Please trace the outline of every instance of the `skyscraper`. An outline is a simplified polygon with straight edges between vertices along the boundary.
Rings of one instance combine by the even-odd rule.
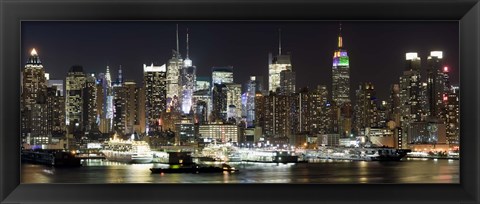
[[[144,77],[145,101],[146,129],[146,133],[153,132],[163,130],[160,126],[160,119],[162,114],[166,109],[166,65],[159,66],[155,66],[152,62],[151,66],[143,65],[144,69]]]
[[[86,77],[83,71],[83,67],[77,65],[71,67],[68,73],[66,80],[66,99],[65,103],[66,103],[65,107],[66,111],[66,124],[69,128],[69,132],[77,132],[82,131],[83,127],[83,99],[84,95],[83,94],[83,90],[85,86],[86,81]]]
[[[318,85],[315,89],[310,92],[310,98],[309,96],[310,104],[310,109],[309,107],[310,115],[309,113],[310,121],[310,129],[313,133],[317,133],[324,134],[328,133],[328,121],[329,123],[328,115],[326,110],[326,106],[328,102],[328,91],[326,85]]]
[[[360,134],[365,134],[365,129],[367,128],[376,127],[378,123],[377,113],[376,94],[374,86],[371,82],[367,82],[361,84],[356,92],[356,104],[354,108],[355,117],[354,122],[354,127],[356,132]]]
[[[181,111],[185,114],[189,114],[192,110],[193,100],[192,102],[193,97],[193,93],[195,88],[196,82],[196,68],[197,67],[193,66],[192,60],[189,59],[189,37],[188,28],[187,31],[187,38],[186,42],[187,48],[186,58],[183,62],[183,66],[181,72]]]
[[[287,55],[282,55],[281,44],[281,30],[279,30],[279,51],[277,56],[273,57],[272,58],[272,53],[269,53],[269,91],[272,92],[276,92],[279,87],[280,89],[280,83],[281,79],[280,77],[280,73],[285,70],[292,70],[291,56],[289,54]]]
[[[97,129],[97,104],[96,106],[97,98],[97,92],[96,79],[94,75],[95,74],[90,74],[90,75],[86,77],[85,87],[83,89],[83,124],[82,124],[85,131],[89,131],[93,129]]]
[[[228,66],[226,67],[213,67],[212,70],[212,84],[219,84],[228,83],[232,83],[234,82],[233,77],[233,68],[232,66]]]
[[[181,79],[180,72],[183,66],[183,60],[181,57],[179,49],[178,28],[177,24],[176,35],[176,50],[172,50],[172,58],[168,61],[167,66],[167,112],[174,111],[172,110],[179,111],[180,109],[180,101],[179,96],[181,96],[181,86],[180,81]]]
[[[427,95],[429,107],[429,111],[430,115],[439,119],[443,119],[443,114],[442,112],[444,108],[443,97],[446,92],[445,77],[443,71],[443,51],[431,51],[427,59]]]
[[[225,122],[227,119],[227,95],[228,89],[225,84],[213,84],[212,97],[212,120],[210,121],[214,122],[218,121]]]
[[[240,122],[240,120],[242,116],[242,112],[241,93],[241,84],[231,83],[225,83],[227,90],[227,120],[235,119],[236,123]]]
[[[135,125],[138,124],[137,121],[137,105],[138,101],[137,94],[137,90],[136,83],[133,81],[125,81],[123,84],[123,91],[124,97],[123,95],[124,103],[124,113],[121,115],[125,118],[123,119],[124,125],[124,130],[125,134],[131,134],[135,132]]]
[[[35,49],[31,49],[30,55],[24,68],[22,72],[22,81],[21,106],[22,124],[21,122],[22,139],[26,142],[31,142],[26,140],[27,136],[35,137],[36,136],[40,136],[46,134],[46,129],[44,129],[40,126],[35,126],[32,122],[42,120],[44,119],[35,117],[42,117],[43,113],[42,112],[36,113],[34,107],[37,102],[39,97],[45,94],[47,86],[47,82],[45,75],[45,71],[43,67],[42,63]]]
[[[409,134],[408,136],[410,125],[414,122],[421,121],[421,117],[423,112],[421,101],[421,93],[422,85],[420,76],[421,66],[421,59],[419,58],[417,53],[412,52],[410,53],[406,53],[406,68],[403,74],[400,78],[400,105],[401,115],[400,120],[402,132],[402,148],[408,148],[408,142]]]
[[[289,95],[295,93],[296,87],[296,76],[294,71],[290,70],[284,70],[280,72],[280,93],[282,94]]]
[[[347,52],[343,47],[342,30],[341,23],[339,29],[338,42],[338,46],[334,53],[333,57],[332,80],[332,98],[334,102],[335,102],[337,106],[341,106],[345,103],[350,101],[350,75],[349,58]]]

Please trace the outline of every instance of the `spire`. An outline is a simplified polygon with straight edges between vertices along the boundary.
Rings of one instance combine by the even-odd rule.
[[[40,59],[37,52],[35,48],[33,48],[30,53],[30,56],[27,61],[27,64],[31,64],[40,65],[41,63]]]
[[[339,23],[339,28],[338,43],[338,48],[342,48],[343,46],[343,42],[342,35],[341,31],[342,33],[342,25],[343,24]]]
[[[281,54],[281,28],[278,29],[279,35],[279,57]]]
[[[179,56],[180,51],[179,50],[179,35],[178,28],[178,24],[176,24],[176,54],[177,58],[181,58]]]
[[[189,59],[189,36],[188,29],[187,27],[187,32],[186,37],[187,35],[186,42],[186,59],[185,59],[183,64],[185,68],[186,67],[191,67],[193,65],[192,60]]]
[[[38,55],[34,47],[31,52],[31,56],[35,56]]]
[[[189,32],[187,27],[186,40],[186,59],[189,59]]]

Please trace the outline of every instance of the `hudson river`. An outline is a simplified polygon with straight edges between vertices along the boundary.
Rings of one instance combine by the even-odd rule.
[[[399,162],[376,162],[354,161],[320,161],[316,163],[281,164],[243,163],[230,164],[240,170],[234,173],[174,174],[151,174],[149,167],[168,167],[168,165],[160,164],[125,164],[103,160],[89,160],[83,161],[83,167],[67,168],[58,168],[32,164],[22,164],[22,170],[21,177],[22,183],[327,183],[331,184],[363,183],[459,183],[459,160],[405,159]]]

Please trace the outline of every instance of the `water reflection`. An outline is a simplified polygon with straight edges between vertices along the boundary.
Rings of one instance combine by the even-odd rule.
[[[153,167],[168,168],[166,164],[127,164],[102,160],[85,160],[82,167],[76,168],[57,168],[40,165],[22,164],[22,183],[459,183],[459,160],[425,160],[419,159],[396,162],[334,161],[330,160],[318,161],[318,163],[284,164],[234,163],[230,164],[241,171],[232,173],[206,174],[151,174],[149,169]]]

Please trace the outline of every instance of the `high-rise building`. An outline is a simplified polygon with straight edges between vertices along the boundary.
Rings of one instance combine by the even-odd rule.
[[[212,70],[212,84],[219,84],[228,83],[232,83],[234,82],[233,77],[233,67],[231,66],[227,66],[225,67],[213,67]]]
[[[255,125],[254,123],[255,121],[255,113],[256,99],[255,101],[257,91],[259,91],[258,83],[257,78],[256,76],[250,76],[250,79],[247,81],[246,86],[245,95],[245,100],[243,100],[244,104],[242,106],[245,110],[245,114],[244,114],[246,119],[247,127],[251,127]]]
[[[215,123],[209,123],[211,124],[207,124],[201,125],[199,127],[199,136],[206,139],[208,138],[216,140],[218,142],[226,143],[227,142],[235,143],[238,142],[239,138],[241,135],[241,130],[238,126],[233,124]]]
[[[111,131],[113,126],[114,108],[113,103],[114,95],[112,85],[113,85],[111,76],[109,68],[107,65],[106,70],[105,79],[104,83],[105,95],[105,105],[104,109],[105,115],[105,123],[106,131],[109,132]]]
[[[83,102],[84,102],[83,98],[84,96],[83,91],[85,87],[86,81],[86,77],[83,71],[83,66],[71,66],[66,79],[66,99],[65,103],[66,115],[66,124],[69,129],[69,132],[73,133],[82,131],[83,127]]]
[[[135,120],[134,131],[138,133],[146,133],[146,100],[145,87],[137,87],[135,91],[136,99],[137,99],[136,104],[136,113]]]
[[[57,86],[47,87],[47,132],[56,137],[62,137],[65,131],[65,97],[61,94],[62,92]]]
[[[280,88],[281,79],[280,77],[280,73],[285,70],[292,70],[291,56],[289,54],[285,55],[282,55],[281,44],[281,33],[279,29],[279,51],[277,56],[273,57],[272,58],[272,53],[269,53],[269,91],[272,92],[276,92],[278,88]]]
[[[82,124],[85,131],[89,131],[98,129],[97,128],[97,104],[96,106],[97,98],[97,92],[96,87],[97,89],[96,79],[94,75],[95,74],[91,74],[86,77],[85,86],[83,89],[83,112],[82,110],[83,118],[83,124]]]
[[[446,122],[446,132],[447,142],[451,147],[458,146],[460,138],[459,139],[460,129],[460,123],[459,100],[459,87],[457,86],[451,86],[451,88],[447,95],[443,98],[443,102],[445,103],[445,112],[444,110]]]
[[[214,122],[218,121],[225,122],[227,119],[227,95],[228,89],[225,84],[213,84],[212,97],[212,115],[211,113],[212,118],[210,121]]]
[[[401,107],[400,100],[400,85],[398,84],[392,84],[390,90],[390,108],[388,112],[388,119],[395,122],[395,126],[398,127],[400,126]]]
[[[146,133],[161,131],[160,123],[159,121],[161,117],[162,113],[166,111],[166,65],[159,66],[155,66],[152,62],[151,66],[143,65],[144,69],[144,80],[143,84],[145,92],[145,104],[146,126]]]
[[[443,97],[447,88],[445,79],[443,62],[443,51],[431,51],[427,59],[427,96],[429,107],[429,115],[444,120],[443,116],[444,116],[443,112],[444,108]]]
[[[33,126],[33,122],[36,121],[41,120],[41,118],[35,118],[36,115],[40,117],[44,114],[42,112],[38,113],[34,112],[34,107],[38,100],[38,97],[45,94],[47,86],[47,81],[42,63],[35,49],[31,49],[30,55],[22,72],[21,89],[22,89],[21,96],[21,110],[22,120],[21,124],[22,138],[24,142],[31,142],[27,140],[27,136],[35,137],[36,136],[40,136],[47,130],[42,131],[41,127],[37,127]]]
[[[181,111],[185,114],[189,114],[192,110],[193,106],[193,93],[195,89],[196,81],[196,68],[193,64],[189,57],[189,34],[187,29],[187,37],[186,41],[187,49],[186,58],[183,62],[183,66],[181,70]]]
[[[181,57],[179,49],[178,26],[177,24],[176,35],[176,46],[177,44],[176,50],[173,50],[172,57],[168,62],[167,65],[167,113],[173,110],[178,111],[180,110],[180,106],[181,86],[180,82],[181,78],[180,73],[183,66],[183,60]]]
[[[376,94],[374,86],[371,82],[367,82],[361,84],[356,92],[356,104],[354,110],[354,128],[357,134],[365,135],[365,129],[367,128],[376,127],[378,123],[378,116],[377,107]]]
[[[342,30],[341,23],[340,25],[338,39],[338,46],[334,53],[333,57],[332,80],[332,96],[333,102],[335,102],[337,106],[341,106],[345,103],[350,102],[350,74],[349,59],[348,55],[347,50],[345,50],[343,46]]]
[[[289,95],[295,93],[296,87],[296,76],[294,71],[290,70],[284,70],[280,72],[280,93],[285,95]]]
[[[137,105],[138,101],[137,94],[137,90],[136,83],[133,81],[124,81],[123,85],[124,113],[122,114],[124,118],[123,120],[124,122],[124,130],[125,134],[132,134],[136,132],[135,129],[135,125],[138,124],[137,121]]]
[[[116,133],[120,135],[124,135],[126,132],[125,133],[126,124],[126,120],[125,113],[126,115],[125,105],[126,101],[125,96],[126,95],[125,90],[122,84],[116,82],[112,85],[113,93],[113,129]]]
[[[408,148],[409,128],[411,123],[418,122],[422,120],[423,110],[421,101],[422,95],[422,85],[420,75],[421,64],[421,60],[416,53],[406,53],[406,68],[403,74],[400,78],[400,106],[401,116],[400,118],[401,128],[403,132],[402,134],[402,148]]]
[[[197,75],[196,80],[195,91],[208,90],[210,90],[211,86],[211,81],[209,77],[198,77]]]
[[[227,120],[229,120],[233,119],[238,123],[242,117],[242,108],[241,95],[242,87],[241,89],[241,84],[229,83],[225,83],[227,90]]]
[[[328,90],[326,85],[318,85],[317,88],[311,91],[309,99],[310,101],[309,115],[310,119],[310,129],[312,133],[328,134],[328,124],[329,120],[327,112],[328,94]]]

